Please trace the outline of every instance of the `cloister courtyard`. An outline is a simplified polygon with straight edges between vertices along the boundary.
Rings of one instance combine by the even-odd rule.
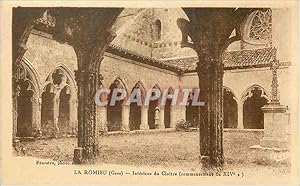
[[[137,168],[145,167],[169,169],[170,170],[195,171],[201,168],[199,161],[199,131],[183,132],[177,132],[173,130],[165,130],[158,130],[145,132],[141,131],[137,131],[129,133],[113,133],[100,137],[100,153],[97,161],[97,165],[105,164],[114,165],[131,166]],[[283,176],[290,174],[290,164],[286,161],[278,161],[265,157],[261,157],[257,151],[251,150],[250,146],[259,144],[259,140],[263,137],[263,130],[239,130],[233,129],[224,131],[224,151],[225,161],[224,170],[230,171],[231,170],[236,172],[241,171],[247,176],[261,174],[274,176],[279,175]],[[21,155],[32,157],[39,159],[63,160],[72,163],[74,149],[77,145],[77,141],[76,137],[44,139],[33,141],[21,142]]]

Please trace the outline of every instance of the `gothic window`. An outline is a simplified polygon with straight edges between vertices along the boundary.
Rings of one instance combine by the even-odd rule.
[[[265,10],[260,10],[255,12],[252,18],[252,20],[250,24],[249,34],[249,38],[252,40],[266,41],[267,42],[271,43],[272,33],[272,13],[271,9],[267,9]]]
[[[162,25],[160,20],[156,20],[154,24],[154,31],[153,29],[154,33],[153,36],[154,34],[154,40],[161,40],[161,37]]]

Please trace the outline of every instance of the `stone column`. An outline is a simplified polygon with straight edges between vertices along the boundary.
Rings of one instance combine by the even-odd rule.
[[[164,108],[165,107],[161,106],[159,112],[159,126],[158,124],[157,129],[165,129],[164,116]]]
[[[38,100],[38,104],[37,117],[37,129],[41,131],[42,130],[41,121],[41,108],[42,100],[39,96]]]
[[[98,129],[100,130],[97,132],[103,133],[101,132],[106,133],[108,131],[107,122],[107,107],[105,106],[97,106],[96,110],[97,116],[97,120],[96,118]]]
[[[142,106],[141,109],[141,124],[140,129],[143,130],[147,130],[149,129],[148,120],[148,106]]]
[[[124,104],[122,106],[122,117],[121,130],[124,131],[130,131],[129,124],[130,107],[131,106],[128,106]]]
[[[200,101],[206,104],[200,108],[200,159],[205,168],[208,165],[219,165],[223,164],[223,137],[222,133],[223,127],[223,98],[222,94],[223,84],[223,65],[221,61],[216,58],[204,58],[201,56],[197,56],[199,57],[199,61],[197,65],[197,70],[199,78],[199,85],[201,93],[200,97]]]
[[[74,130],[76,117],[75,118],[76,108],[76,101],[73,94],[72,94],[69,101],[69,122],[67,128],[68,126],[67,130],[69,134],[73,134]]]
[[[56,135],[60,133],[60,128],[58,126],[59,109],[60,100],[59,98],[59,94],[55,95],[54,99],[53,114],[53,119],[54,123],[53,124],[53,128],[52,135],[56,136]]]
[[[240,129],[244,129],[243,122],[243,104],[240,100],[238,103],[238,123],[237,128]]]
[[[98,86],[101,81],[101,76],[98,72],[93,69],[86,70],[84,69],[80,69],[75,71],[78,88],[78,147],[74,151],[74,160],[73,160],[75,164],[83,163],[94,162],[96,155],[98,152],[98,134],[96,120],[96,105],[94,99],[95,94]]]
[[[33,95],[32,106],[32,125],[33,123],[32,128],[34,130],[38,130],[40,126],[40,120],[37,119],[39,119],[38,114],[39,116],[39,99],[40,98],[36,97],[36,95]],[[34,132],[33,130],[32,132]]]
[[[172,105],[170,108],[170,128],[175,128],[175,124],[178,116],[178,111],[177,113],[178,109],[176,105]]]

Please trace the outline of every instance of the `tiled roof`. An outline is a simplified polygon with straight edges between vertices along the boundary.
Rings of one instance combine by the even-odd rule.
[[[224,68],[227,69],[241,68],[254,67],[263,67],[270,66],[271,62],[274,58],[274,56],[276,53],[276,48],[264,48],[262,49],[248,50],[238,51],[234,51],[226,52],[223,57]],[[198,58],[196,57],[187,57],[189,58],[184,58],[167,60],[163,60],[164,63],[173,66],[180,68],[185,72],[195,71],[196,67],[196,63],[198,62]]]
[[[110,53],[126,58],[131,59],[135,61],[153,66],[164,69],[172,71],[178,73],[182,73],[184,69],[182,69],[175,65],[169,64],[157,59],[149,57],[127,49],[125,49],[115,44],[113,44],[111,43],[106,50],[106,52]]]
[[[225,67],[231,68],[240,67],[256,67],[269,66],[274,59],[276,55],[276,48],[262,48],[264,49],[246,50],[238,51],[226,52],[223,57],[224,68]]]

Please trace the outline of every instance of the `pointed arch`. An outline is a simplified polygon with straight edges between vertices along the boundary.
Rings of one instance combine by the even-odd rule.
[[[59,63],[53,67],[46,79],[44,83],[43,88],[41,92],[42,103],[41,108],[41,112],[42,130],[45,135],[66,135],[67,133],[74,134],[77,123],[76,117],[77,107],[77,88],[74,76],[70,69],[66,65]]]
[[[153,89],[158,89],[162,94],[162,91],[161,86],[157,83],[153,85],[152,88]]]
[[[142,122],[141,120],[142,110],[142,106],[135,102],[134,103],[130,103],[129,123],[129,126],[130,130],[140,130],[141,122]],[[134,86],[131,91],[131,93],[136,89],[138,89],[140,91],[140,95],[137,96],[141,96],[141,99],[143,103],[146,94],[146,90],[144,86],[141,81],[138,81]]]
[[[45,86],[50,83],[54,83],[53,80],[53,74],[59,70],[65,75],[66,75],[67,81],[66,83],[60,85],[59,87],[60,91],[66,85],[68,85],[71,91],[71,94],[74,95],[77,93],[77,88],[74,75],[71,71],[65,64],[60,63],[56,65],[55,65],[52,69],[47,77],[47,78],[43,86],[43,90]],[[74,99],[76,97],[75,95]]]
[[[227,87],[229,86],[223,86],[223,90],[230,92],[233,94],[233,98],[237,103],[238,101],[237,93],[233,90],[234,89]]]
[[[23,58],[20,64],[17,69],[19,76],[18,86],[19,92],[17,100],[18,101],[17,106],[18,104],[17,111],[17,131],[16,135],[19,137],[30,137],[34,135],[34,131],[38,129],[40,121],[39,120],[39,101],[40,83],[38,74],[35,70],[31,64],[28,59]]]
[[[128,96],[128,85],[124,79],[124,78],[119,77],[121,76],[116,76],[113,80],[111,84],[110,83],[109,87],[114,84],[118,86],[118,88],[120,88],[125,89],[125,90]]]
[[[243,124],[245,129],[263,129],[264,127],[264,114],[261,108],[269,102],[269,98],[265,90],[262,86],[256,84],[251,86],[245,91],[244,92],[242,97],[243,109]]]
[[[253,95],[252,91],[256,88],[257,88],[261,91],[261,95],[260,96],[268,100],[268,102],[271,101],[270,98],[269,94],[263,87],[263,86],[256,84],[254,84],[250,86],[244,90],[242,94],[241,100],[242,104],[245,100]]]
[[[25,73],[24,76],[25,79],[24,80],[29,82],[32,86],[32,91],[33,91],[38,95],[39,95],[41,86],[41,84],[38,73],[37,72],[33,66],[32,66],[30,61],[27,58],[23,57],[21,63],[22,68],[26,71],[23,72]]]

